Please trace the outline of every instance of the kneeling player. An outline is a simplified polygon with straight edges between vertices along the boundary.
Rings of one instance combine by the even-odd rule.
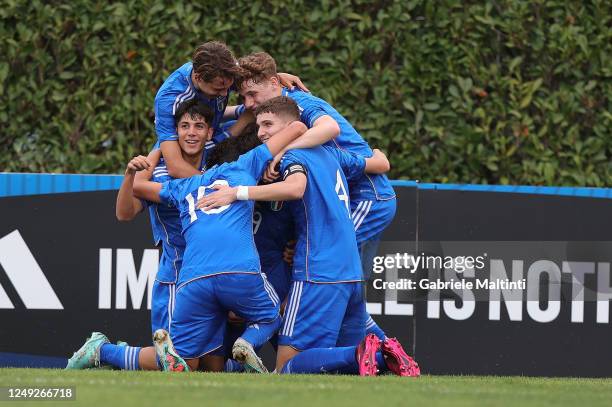
[[[176,352],[164,331],[156,333],[156,347],[166,370],[187,370],[182,358],[186,359],[190,369],[196,369],[202,356],[207,355],[222,347],[228,310],[249,321],[247,329],[233,346],[233,357],[258,371],[267,371],[252,349],[265,343],[276,331],[280,325],[278,298],[268,290],[260,271],[259,259],[253,241],[252,216],[253,204],[248,202],[233,204],[211,210],[197,210],[194,203],[217,185],[256,185],[268,161],[283,148],[307,130],[302,123],[296,122],[287,127],[275,142],[263,145],[240,157],[238,161],[209,169],[205,174],[162,184],[148,183],[145,199],[156,202],[171,203],[179,209],[186,246],[182,267],[177,286],[174,314],[170,329]]]
[[[148,206],[155,244],[162,245],[162,252],[152,291],[151,321],[152,333],[159,329],[169,329],[169,323],[172,318],[176,283],[181,266],[185,244],[181,231],[181,225],[178,210],[172,206],[146,202],[134,197],[133,186],[137,166],[149,167],[159,160],[152,173],[152,181],[162,183],[171,180],[164,159],[160,157],[160,150],[154,150],[147,159],[135,157],[138,164],[130,162],[127,167],[124,180],[118,193],[116,208],[117,218],[122,221],[131,220]],[[79,369],[95,367],[99,365],[108,365],[127,370],[158,370],[154,347],[134,347],[110,344],[106,335],[95,331],[86,342],[68,362],[67,369]],[[183,160],[198,172],[202,170],[204,149],[206,144],[212,137],[213,112],[208,106],[196,99],[191,99],[179,105],[175,113],[175,127]]]
[[[411,358],[401,357],[395,348],[395,342],[385,341],[381,349],[379,338],[372,334],[366,337],[359,346],[355,346],[365,335],[366,313],[362,290],[361,270],[356,240],[350,214],[345,171],[353,178],[366,172],[387,171],[386,157],[382,166],[378,153],[369,159],[346,153],[334,148],[317,147],[303,150],[292,150],[285,154],[281,163],[283,181],[266,186],[225,188],[204,198],[200,204],[206,210],[223,207],[236,200],[293,200],[291,207],[295,218],[298,235],[292,275],[293,281],[280,335],[276,369],[283,373],[315,373],[335,371],[371,375],[388,368],[400,375],[418,375],[418,367]],[[255,111],[260,130],[259,134],[264,142],[271,143],[287,124],[299,119],[299,110],[294,101],[282,96],[263,102]]]

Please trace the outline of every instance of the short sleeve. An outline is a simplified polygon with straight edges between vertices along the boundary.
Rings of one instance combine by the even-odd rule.
[[[348,151],[333,147],[325,146],[324,148],[332,153],[336,158],[348,182],[351,182],[356,180],[363,176],[365,169],[365,159],[364,157]]]
[[[162,183],[162,187],[159,193],[159,196],[162,203],[169,204],[178,207],[175,195],[177,191],[182,180],[172,180],[174,181],[169,181]]]
[[[238,166],[249,174],[256,180],[260,179],[267,163],[274,158],[265,143],[240,156],[237,162]]]
[[[301,109],[300,116],[301,121],[309,128],[313,127],[316,120],[323,116],[328,115],[328,113],[320,106],[314,103],[305,102],[300,104]]]
[[[288,150],[283,156],[280,162],[280,169],[283,173],[292,165],[299,165],[305,168],[302,161],[296,153],[295,155],[295,150]]]

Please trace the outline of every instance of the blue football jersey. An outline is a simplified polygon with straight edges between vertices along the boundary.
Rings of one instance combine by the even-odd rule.
[[[197,90],[192,82],[191,75],[193,70],[192,63],[188,62],[179,68],[168,77],[157,92],[154,103],[155,119],[155,128],[158,141],[160,142],[178,139],[174,117],[174,113],[180,104],[185,101],[196,98],[208,105],[214,111],[214,116],[212,126],[215,130],[212,142],[207,143],[206,149],[214,146],[214,143],[221,141],[225,137],[220,127],[224,112],[228,104],[229,92],[227,96],[222,96],[210,99],[198,90]]]
[[[253,230],[253,201],[236,201],[229,205],[205,211],[195,207],[197,200],[204,195],[214,192],[213,185],[256,185],[262,174],[268,161],[273,158],[266,145],[262,145],[239,157],[237,161],[216,166],[208,170],[204,174],[184,179],[179,179],[164,183],[160,192],[160,199],[177,207],[179,211],[186,245],[182,266],[178,281],[178,286],[195,279],[225,273],[260,273],[260,260],[254,243]]]
[[[302,200],[290,202],[298,238],[297,240],[292,277],[294,281],[303,281],[327,283],[361,281],[361,266],[350,208],[347,182],[342,168],[335,155],[328,148],[316,147],[317,148],[291,150],[286,153],[281,161],[281,170],[285,178],[294,171],[305,171],[307,179],[306,189]],[[347,164],[356,167],[361,166],[362,173],[365,165],[364,159],[354,155],[347,158]],[[348,163],[350,157],[355,159]]]
[[[287,202],[279,201],[269,202],[265,201],[255,203],[255,211],[253,217],[253,226],[255,242],[260,258],[263,271],[281,261],[283,261],[283,253],[288,241],[295,238],[293,217],[290,210]]]
[[[297,103],[300,110],[301,120],[307,127],[311,128],[316,120],[325,115],[331,116],[338,124],[340,128],[340,133],[337,137],[325,144],[340,148],[357,154],[367,158],[371,157],[373,153],[367,142],[362,137],[343,116],[339,113],[327,102],[310,94],[297,89],[291,90],[283,87],[281,95],[290,97]],[[350,194],[353,201],[364,200],[384,200],[395,198],[395,193],[386,175],[371,175],[362,173],[361,177],[349,183]]]
[[[172,205],[150,202],[144,202],[148,208],[154,241],[155,246],[162,245],[162,254],[156,280],[163,283],[176,283],[182,263],[183,255],[185,248],[185,241],[182,235],[182,228],[178,210]],[[153,172],[151,181],[161,183],[167,182],[174,179],[169,175],[163,156],[161,157]],[[204,167],[206,152],[204,151],[200,170]]]

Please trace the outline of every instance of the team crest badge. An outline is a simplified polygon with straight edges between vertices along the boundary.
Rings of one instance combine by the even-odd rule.
[[[225,109],[225,105],[226,97],[218,97],[216,101],[217,101],[217,111],[223,112]]]
[[[273,201],[271,202],[270,203],[270,207],[272,211],[279,211],[282,209],[284,201]]]

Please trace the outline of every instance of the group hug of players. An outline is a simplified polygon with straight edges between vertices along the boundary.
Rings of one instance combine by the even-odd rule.
[[[164,247],[152,292],[151,320],[154,346],[140,347],[111,343],[105,335],[95,331],[68,361],[67,370],[109,366],[129,370],[186,371],[190,370],[268,372],[257,353],[268,340],[276,347],[276,373],[338,373],[370,376],[388,371],[403,376],[418,376],[421,370],[396,339],[388,338],[366,311],[364,286],[383,231],[395,216],[396,196],[385,174],[390,165],[382,151],[372,150],[350,123],[325,101],[310,94],[296,76],[277,72],[274,58],[261,51],[236,60],[225,44],[213,41],[198,46],[191,60],[168,77],[155,97],[156,146],[148,156],[138,156],[129,161],[117,199],[116,213],[119,220],[130,220],[145,209],[149,211],[155,243]],[[236,90],[242,97],[244,105],[228,106],[229,93]]]

